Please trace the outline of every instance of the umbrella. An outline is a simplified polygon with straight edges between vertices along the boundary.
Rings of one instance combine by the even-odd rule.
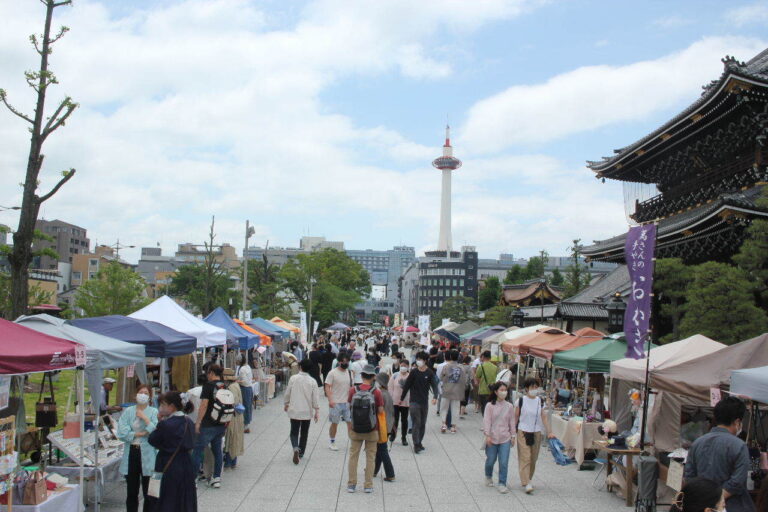
[[[350,327],[343,323],[339,322],[337,322],[325,329],[327,331],[342,331],[350,329]]]

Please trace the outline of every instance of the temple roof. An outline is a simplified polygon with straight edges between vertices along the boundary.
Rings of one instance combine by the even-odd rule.
[[[768,87],[768,48],[745,63],[728,56],[722,59],[724,70],[720,77],[704,86],[702,96],[665,124],[634,143],[622,148],[614,150],[614,156],[604,157],[599,161],[587,161],[587,166],[597,173],[599,177],[613,178],[612,173],[625,165],[632,165],[631,156],[641,157],[647,151],[653,151],[660,145],[673,138],[676,133],[684,130],[703,117],[699,111],[704,111],[706,107],[715,110],[723,102],[717,101],[722,95],[730,93],[733,81],[744,81],[749,84]],[[656,147],[651,147],[655,143]]]
[[[705,204],[660,220],[657,227],[657,247],[669,242],[678,237],[683,240],[695,232],[699,226],[706,226],[709,221],[722,216],[727,210],[739,212],[748,215],[757,215],[763,217],[768,217],[768,208],[757,206],[755,202],[761,194],[765,185],[759,185],[743,191],[721,194],[715,199]],[[623,255],[626,233],[601,241],[595,241],[593,245],[584,247],[583,254],[589,259],[601,259],[608,253],[614,253]]]
[[[556,287],[552,287],[547,283],[539,279],[520,284],[512,285],[504,285],[500,301],[501,305],[528,305],[540,299],[543,293],[545,301],[554,302],[558,302],[562,296],[562,290]]]

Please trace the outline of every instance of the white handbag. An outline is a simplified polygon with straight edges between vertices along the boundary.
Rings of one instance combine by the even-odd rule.
[[[185,427],[181,442],[172,455],[166,464],[162,472],[154,472],[149,481],[147,495],[156,498],[160,497],[161,484],[163,475],[167,470],[179,451],[186,435],[189,423],[189,421],[185,419]]]

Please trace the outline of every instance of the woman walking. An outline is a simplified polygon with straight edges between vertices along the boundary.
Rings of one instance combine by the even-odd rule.
[[[517,426],[517,447],[519,472],[521,483],[527,494],[533,493],[534,488],[531,482],[534,474],[542,440],[542,433],[545,428],[551,438],[555,437],[550,430],[543,399],[539,397],[539,381],[534,378],[527,378],[522,385],[526,393],[519,398],[515,408],[515,422]]]
[[[244,433],[250,433],[249,426],[252,420],[253,404],[253,372],[245,354],[238,354],[237,365],[237,381],[240,387],[244,409],[243,417],[244,429]]]
[[[402,444],[404,446],[408,446],[407,436],[408,432],[409,403],[410,397],[409,393],[401,399],[403,385],[408,377],[409,371],[409,364],[406,358],[402,358],[399,364],[398,371],[393,374],[389,381],[388,388],[389,393],[393,399],[394,409],[394,419],[392,427],[390,431],[390,441],[393,442],[397,437],[398,425],[400,423]]]
[[[154,471],[163,473],[160,488],[160,495],[156,502],[156,511],[197,512],[197,503],[195,479],[196,471],[190,452],[194,446],[195,426],[185,414],[191,412],[193,407],[189,402],[183,407],[180,392],[170,391],[160,396],[159,401],[160,415],[166,419],[159,422],[155,430],[149,437],[149,443],[158,450]]]
[[[494,486],[492,475],[494,466],[498,460],[498,490],[502,495],[508,492],[507,482],[508,468],[508,463],[511,447],[515,442],[515,417],[513,405],[506,400],[508,393],[508,386],[502,382],[496,382],[489,385],[490,399],[486,406],[483,417],[485,440],[485,450],[486,456],[485,469],[486,485],[490,487]]]
[[[379,372],[375,378],[378,388],[381,392],[383,398],[387,432],[391,432],[394,422],[394,409],[393,400],[388,391],[388,386],[390,378],[386,372]],[[378,473],[382,465],[384,466],[385,476],[384,481],[391,482],[395,480],[395,473],[388,449],[388,442],[386,441],[377,443],[377,449],[375,461],[374,476],[378,475]]]
[[[237,410],[242,408],[243,404],[242,401],[241,386],[236,382],[237,378],[233,369],[225,369],[223,374],[224,380],[229,382],[228,389],[234,395],[234,405],[236,412],[228,424],[226,429],[224,443],[224,456],[223,460],[224,468],[235,469],[237,464],[237,456],[244,454],[244,433],[245,427],[243,414],[237,413]]]
[[[138,512],[138,496],[140,489],[143,497],[143,512],[151,512],[154,499],[147,496],[149,480],[155,466],[156,451],[148,442],[148,437],[155,429],[158,423],[158,410],[150,405],[152,391],[148,385],[140,385],[137,390],[136,405],[127,408],[122,414],[118,423],[117,437],[125,443],[123,454],[119,470],[121,474],[125,476],[127,484],[126,507],[127,512]]]

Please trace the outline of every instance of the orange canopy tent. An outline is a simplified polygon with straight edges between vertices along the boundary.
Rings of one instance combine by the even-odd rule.
[[[501,350],[510,354],[527,354],[531,347],[540,345],[551,341],[557,339],[572,337],[574,336],[560,329],[552,327],[547,327],[526,335],[510,340],[504,341],[501,345]]]
[[[271,346],[272,342],[271,337],[267,335],[262,333],[256,329],[240,320],[234,317],[233,320],[238,325],[245,330],[254,334],[258,335],[260,339],[260,346]]]
[[[551,360],[556,352],[570,350],[603,339],[606,335],[599,331],[589,328],[582,328],[571,335],[553,338],[543,343],[529,347],[529,354],[538,357]]]
[[[272,323],[296,333],[300,333],[300,329],[292,324],[283,320],[276,316],[269,321]]]

